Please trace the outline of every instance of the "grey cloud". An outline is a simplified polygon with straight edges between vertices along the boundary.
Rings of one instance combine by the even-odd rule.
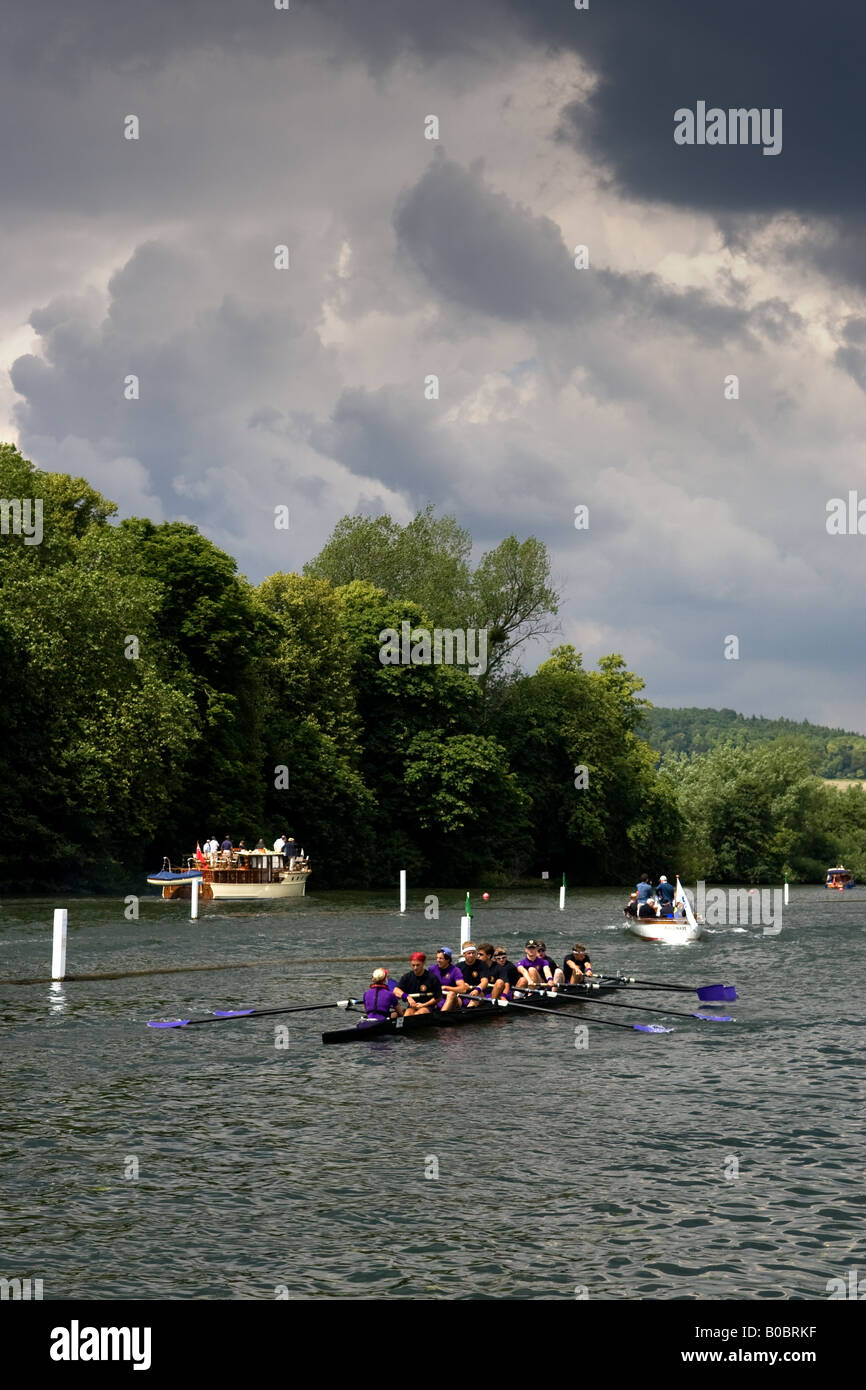
[[[538,217],[484,186],[480,167],[467,172],[456,163],[438,158],[401,200],[395,214],[395,227],[400,245],[434,291],[484,313],[510,321],[540,319],[566,321],[573,318],[578,304],[591,293],[591,278],[574,273],[559,228],[548,218]]]
[[[498,319],[516,322],[580,325],[604,315],[621,313],[637,318],[649,317],[696,334],[711,344],[743,330],[749,318],[744,310],[714,303],[702,290],[675,290],[651,274],[630,276],[605,269],[576,270],[559,228],[549,218],[537,216],[486,186],[480,166],[468,171],[444,157],[435,160],[414,186],[401,198],[394,218],[400,249],[436,294]]]
[[[425,499],[440,503],[452,493],[457,463],[450,438],[439,438],[432,420],[438,412],[435,402],[410,403],[405,388],[393,386],[370,392],[360,389],[343,391],[328,422],[317,424],[310,433],[310,442],[319,452],[337,460],[351,472],[360,477],[380,480],[396,490],[406,492],[416,504]]]

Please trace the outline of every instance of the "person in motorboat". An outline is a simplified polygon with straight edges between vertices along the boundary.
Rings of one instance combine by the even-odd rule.
[[[675,889],[668,881],[665,875],[662,875],[655,890],[655,897],[660,906],[660,916],[673,916],[673,905],[675,897]]]
[[[652,897],[639,902],[637,913],[638,919],[650,918],[654,918],[658,916],[656,900]]]
[[[644,873],[636,886],[637,900],[639,905],[653,896],[653,889],[651,879],[648,873]]]

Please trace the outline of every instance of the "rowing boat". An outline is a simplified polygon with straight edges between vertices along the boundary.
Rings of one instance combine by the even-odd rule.
[[[475,1007],[466,1006],[448,1011],[439,1010],[391,1019],[375,1021],[360,1020],[355,1027],[322,1033],[322,1043],[329,1044],[367,1041],[377,1038],[401,1035],[438,1028],[450,1028],[491,1021],[495,1018],[515,1018],[525,1014],[528,1009],[548,1010],[579,1001],[591,1002],[593,998],[609,994],[625,986],[617,977],[600,976],[585,984],[566,985],[536,993],[515,990],[514,999],[522,1005],[520,1009],[510,1008],[507,1000],[499,1004],[484,1000]]]

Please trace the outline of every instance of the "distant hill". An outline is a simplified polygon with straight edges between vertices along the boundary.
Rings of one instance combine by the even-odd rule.
[[[861,780],[866,778],[866,737],[853,732],[789,720],[740,715],[732,709],[692,708],[677,709],[656,707],[647,712],[639,735],[663,755],[674,753],[704,753],[724,742],[742,746],[782,739],[792,739],[808,748],[815,773],[824,778]]]

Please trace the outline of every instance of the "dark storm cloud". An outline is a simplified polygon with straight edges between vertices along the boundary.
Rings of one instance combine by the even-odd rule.
[[[329,37],[336,54],[362,56],[370,68],[379,70],[408,52],[431,59],[468,52],[477,59],[500,47],[509,30],[520,29],[499,0],[475,0],[468,6],[449,0],[431,5],[423,0],[376,0],[367,4],[351,4],[344,0],[290,0],[290,9],[277,11],[272,0],[115,0],[42,0],[37,4],[24,0],[4,8],[2,61],[20,72],[45,72],[66,83],[78,82],[94,67],[133,72],[156,67],[169,59],[202,50],[265,54],[292,53],[315,36]]]
[[[579,148],[589,147],[624,191],[639,198],[710,210],[740,209],[773,212],[791,207],[824,215],[854,212],[866,203],[861,172],[864,128],[862,73],[866,56],[866,17],[862,8],[845,0],[829,0],[819,6],[782,0],[728,0],[724,5],[691,4],[686,0],[615,0],[578,13],[556,0],[541,0],[530,6],[511,0],[508,7],[531,34],[573,49],[591,65],[600,80],[587,107],[573,106],[564,114],[563,131]],[[719,107],[783,108],[783,153],[766,158],[758,147],[677,147],[673,140],[673,114],[678,107],[694,107],[699,98]]]
[[[685,0],[598,0],[585,12],[563,0],[437,0],[437,4],[383,0],[360,6],[332,0],[317,4],[294,0],[288,13],[275,11],[270,0],[248,5],[239,0],[153,0],[147,5],[116,0],[50,1],[6,7],[0,64],[15,73],[47,69],[64,82],[87,66],[132,74],[190,52],[210,50],[288,55],[309,43],[324,44],[336,60],[360,56],[376,70],[409,53],[425,64],[443,57],[495,61],[505,47],[528,41],[540,48],[574,51],[598,79],[590,100],[565,106],[560,132],[582,152],[590,152],[615,183],[631,196],[715,212],[768,213],[791,208],[833,218],[865,209],[861,151],[866,124],[860,95],[866,58],[866,13],[848,0],[824,0],[820,7],[788,0],[729,0],[723,5],[694,5]],[[782,107],[785,141],[781,155],[768,159],[758,147],[682,147],[673,142],[673,112],[700,99],[722,107]],[[14,141],[5,156],[15,161]]]
[[[742,309],[717,304],[700,290],[675,290],[653,275],[628,276],[607,270],[576,270],[559,228],[549,218],[538,216],[485,186],[480,166],[468,171],[446,158],[438,159],[401,200],[394,218],[399,246],[436,294],[495,318],[513,322],[545,321],[552,324],[575,324],[622,312],[653,319],[696,334],[709,346],[745,329],[749,317]]]

